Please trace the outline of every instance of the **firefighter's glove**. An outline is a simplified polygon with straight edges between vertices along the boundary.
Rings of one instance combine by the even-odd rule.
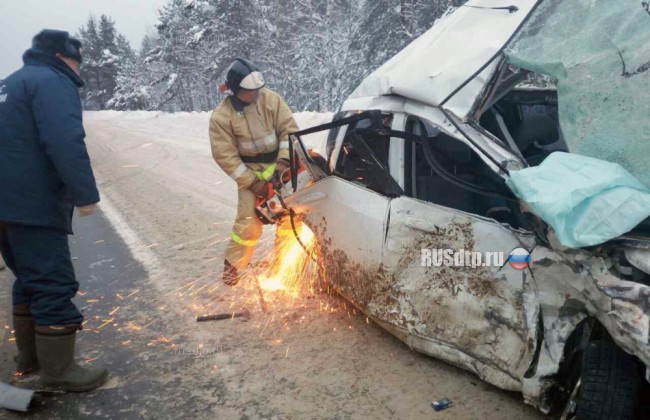
[[[289,167],[290,165],[288,161],[284,159],[277,160],[276,167],[275,171],[276,173],[279,180],[285,172]]]
[[[249,188],[249,190],[259,197],[263,197],[266,198],[268,194],[268,192],[267,181],[262,180],[258,178]]]

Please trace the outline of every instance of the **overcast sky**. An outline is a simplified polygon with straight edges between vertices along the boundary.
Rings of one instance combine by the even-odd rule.
[[[133,48],[139,48],[142,39],[147,30],[153,28],[157,20],[157,10],[165,4],[168,0],[0,0],[0,79],[5,77],[22,66],[22,54],[31,44],[31,38],[42,29],[60,29],[75,33],[79,27],[85,24],[90,14],[99,17],[102,13],[111,16],[116,22],[116,27],[119,32],[126,36]]]

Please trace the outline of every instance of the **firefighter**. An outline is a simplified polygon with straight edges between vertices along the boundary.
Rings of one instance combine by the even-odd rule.
[[[237,212],[229,243],[225,252],[223,279],[225,284],[233,286],[239,281],[241,272],[249,264],[257,242],[261,236],[263,224],[256,216],[255,211],[257,197],[263,197],[267,195],[266,183],[273,178],[275,172],[283,173],[289,167],[288,134],[299,130],[288,106],[278,94],[265,87],[265,82],[262,74],[254,64],[247,60],[239,58],[232,63],[227,72],[226,82],[220,86],[222,92],[229,90],[233,93],[220,103],[211,115],[209,132],[212,152],[215,161],[238,185],[238,203]]]
[[[72,265],[67,235],[72,233],[71,222],[74,207],[81,216],[91,214],[100,200],[84,139],[81,104],[78,89],[84,84],[79,75],[79,66],[81,62],[81,43],[64,31],[43,30],[33,38],[32,47],[23,54],[24,66],[0,83],[0,251],[6,264],[16,277],[13,287],[13,320],[17,349],[17,371],[24,374],[40,370],[40,383],[44,388],[68,391],[86,391],[102,386],[108,375],[106,369],[81,367],[74,362],[76,334],[81,328],[83,316],[72,301],[79,287]]]

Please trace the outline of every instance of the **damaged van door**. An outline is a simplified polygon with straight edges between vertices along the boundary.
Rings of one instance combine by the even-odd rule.
[[[534,281],[527,269],[517,270],[507,264],[510,252],[517,248],[531,250],[535,243],[534,236],[523,230],[515,229],[503,198],[499,197],[496,187],[491,193],[485,180],[492,171],[469,146],[415,117],[409,117],[406,128],[408,140],[405,146],[412,154],[414,161],[405,166],[405,179],[413,182],[411,196],[402,196],[393,200],[390,209],[388,232],[383,254],[382,281],[375,285],[376,299],[368,305],[373,318],[381,320],[384,327],[416,349],[472,371],[485,380],[505,389],[521,391],[521,380],[533,361],[537,347],[539,309]],[[441,176],[442,168],[431,168],[423,157],[429,153],[436,153],[456,179],[474,185],[482,194],[465,190]],[[474,173],[483,164],[484,172]],[[437,145],[432,151],[427,149],[429,145]]]
[[[391,198],[403,192],[387,171],[388,144],[381,144],[386,139],[368,128],[390,122],[377,112],[367,112],[341,124],[348,124],[347,131],[336,176],[329,176],[318,180],[312,185],[295,193],[287,198],[287,203],[315,233],[318,239],[319,264],[326,277],[337,280],[335,287],[352,302],[362,305],[365,300],[364,291],[371,288],[380,272]],[[292,151],[304,150],[304,145],[294,136]],[[298,165],[298,153],[292,153],[292,165]],[[301,159],[309,160],[303,152]],[[310,162],[303,162],[306,166],[310,166]]]

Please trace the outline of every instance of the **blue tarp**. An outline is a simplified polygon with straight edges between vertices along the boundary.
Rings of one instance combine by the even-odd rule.
[[[511,173],[507,183],[517,197],[528,203],[533,211],[554,229],[560,242],[566,246],[575,248],[596,245],[617,237],[631,230],[650,215],[650,190],[618,164],[580,155],[561,152],[554,152],[540,166],[528,168]]]

